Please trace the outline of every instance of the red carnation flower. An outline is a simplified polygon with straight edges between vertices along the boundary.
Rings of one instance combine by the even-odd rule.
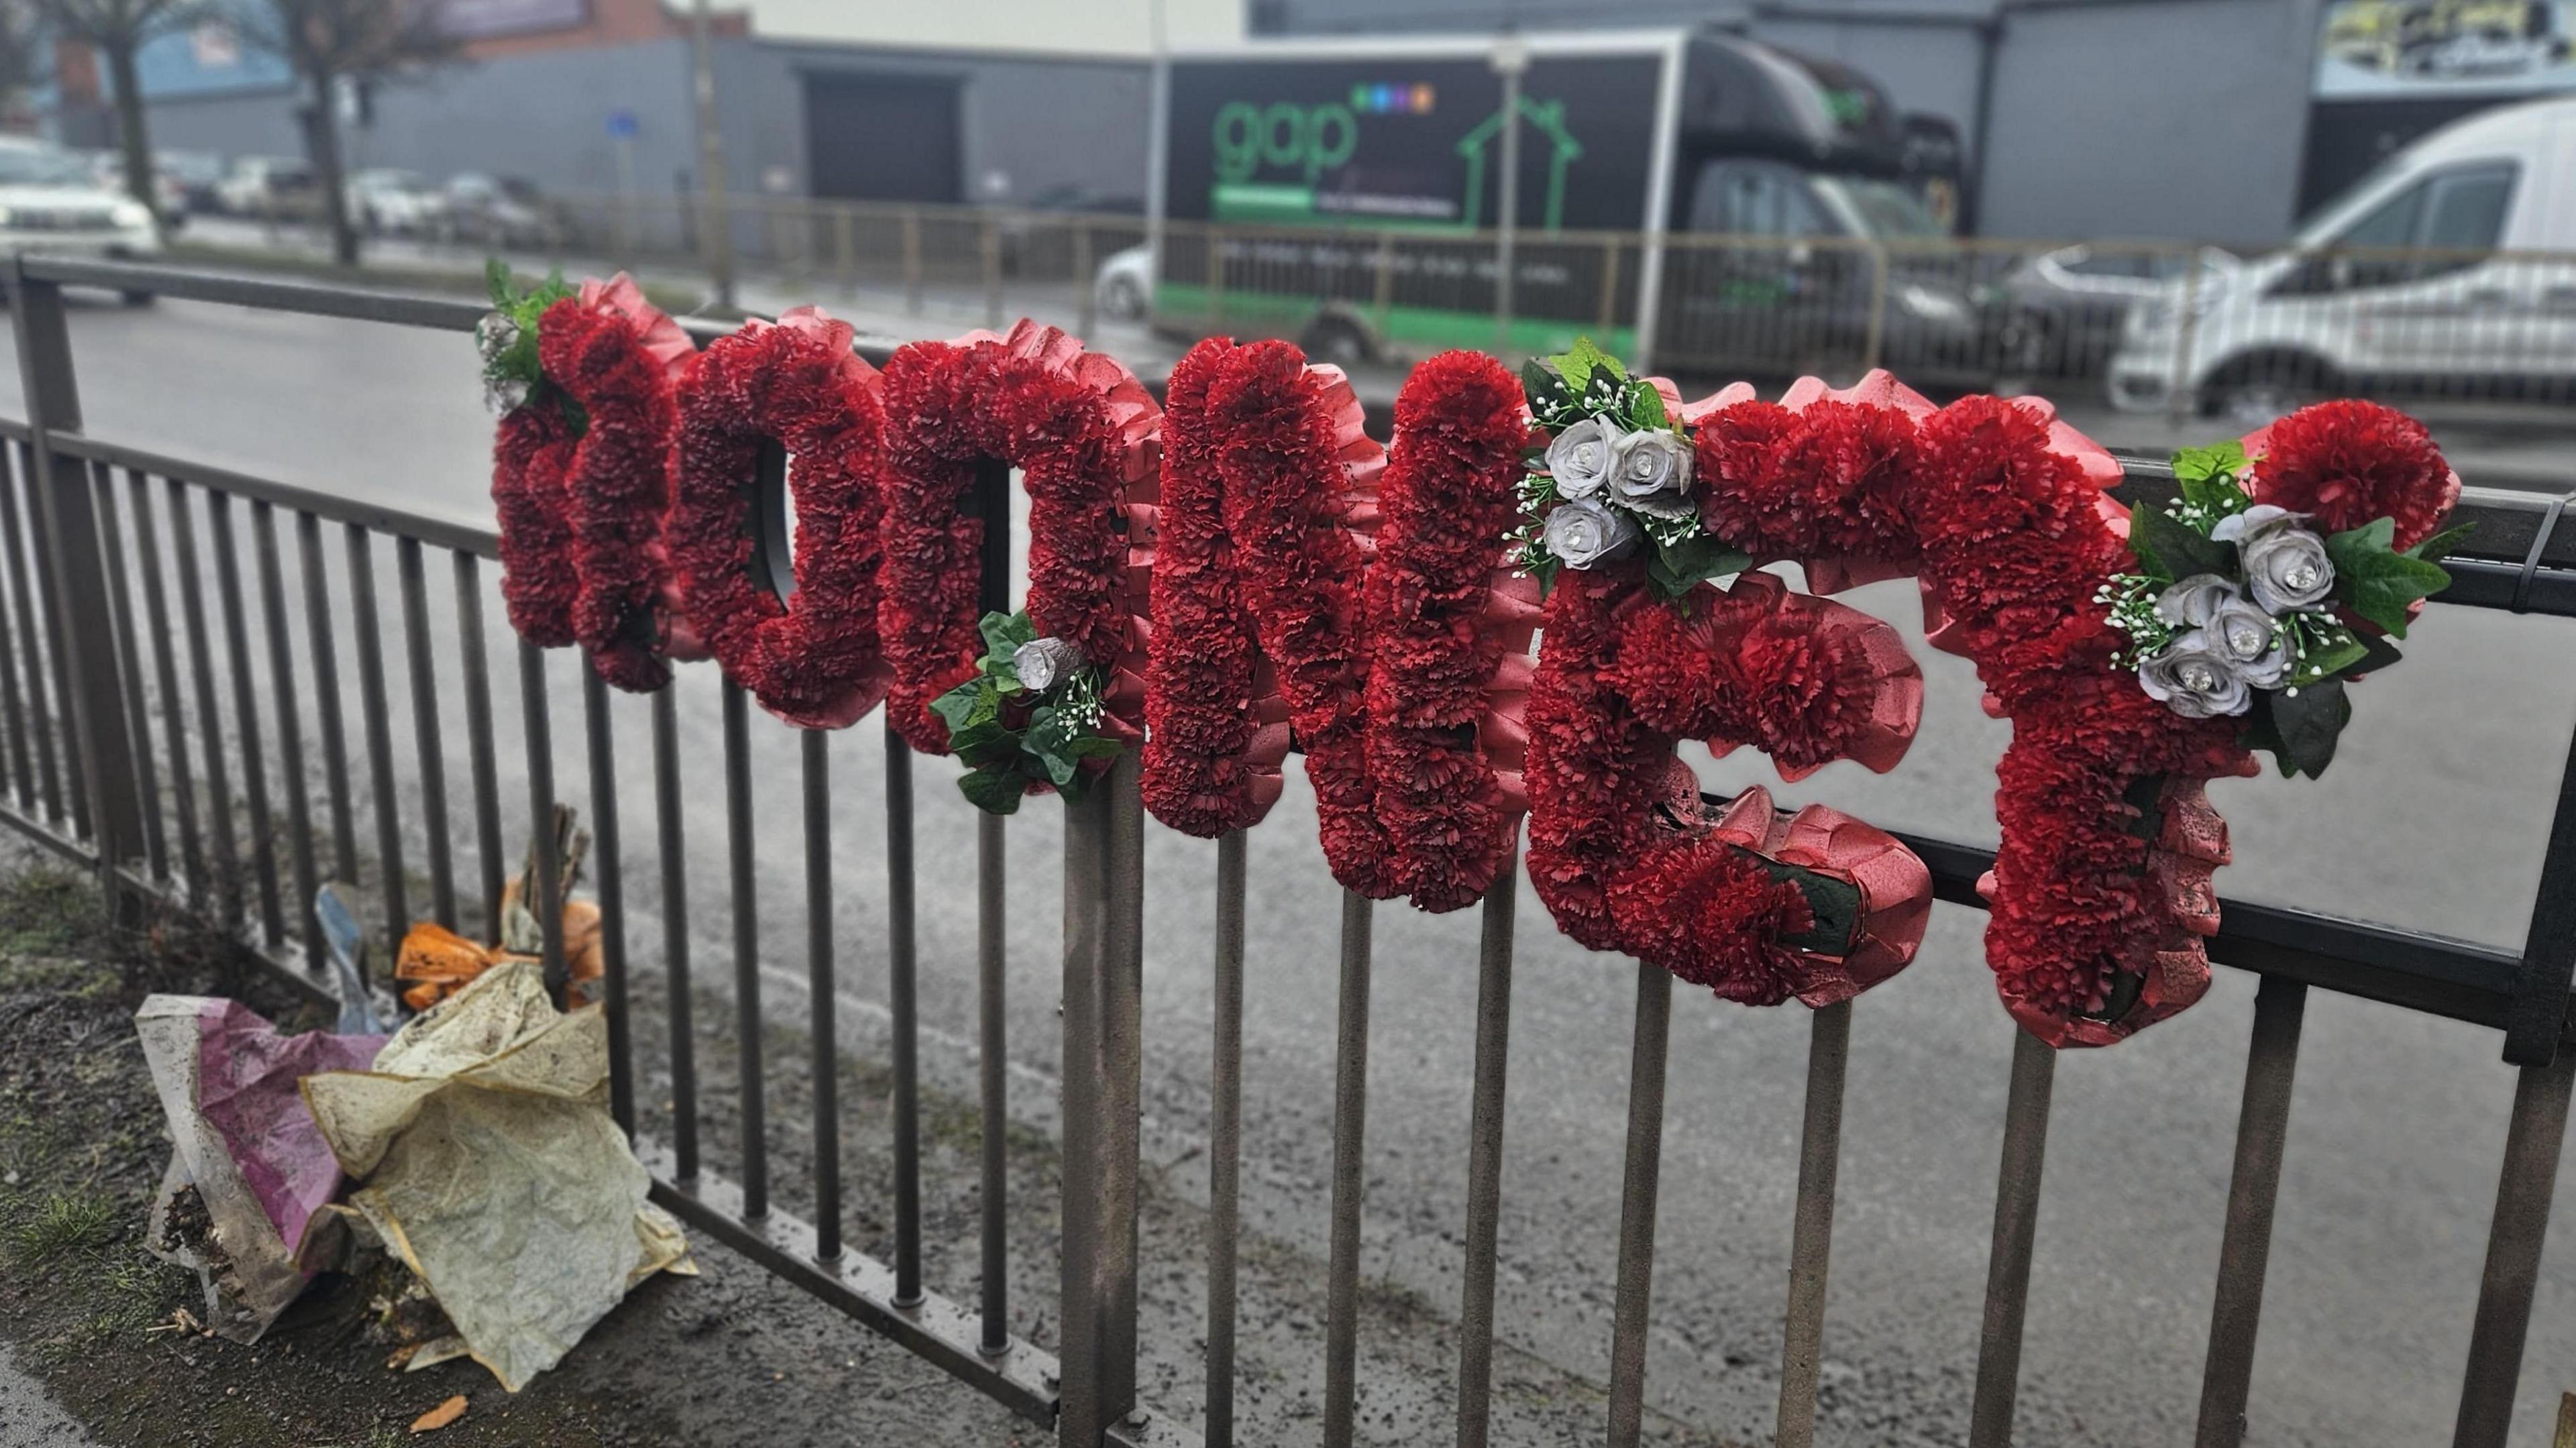
[[[2426,428],[2412,417],[2369,401],[2339,400],[2310,406],[2281,419],[2258,437],[2251,492],[2258,501],[2312,514],[2328,532],[2357,528],[2384,516],[2395,519],[2394,547],[2408,548],[2433,534],[2456,499],[2459,485]]]

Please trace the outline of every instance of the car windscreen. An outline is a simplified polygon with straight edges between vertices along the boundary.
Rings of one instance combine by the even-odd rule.
[[[0,185],[94,185],[93,169],[80,159],[64,152],[24,147],[0,147]]]
[[[1945,228],[1913,193],[1897,183],[1878,178],[1846,174],[1814,176],[1814,185],[1858,220],[1869,235],[1879,238],[1933,237],[1947,235]]]

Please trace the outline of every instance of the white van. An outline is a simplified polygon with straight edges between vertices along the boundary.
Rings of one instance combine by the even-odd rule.
[[[2163,411],[2177,382],[2189,387],[2192,406],[2257,425],[2321,395],[2346,394],[2510,400],[2576,399],[2576,98],[2530,102],[2479,113],[2419,139],[2314,215],[2288,246],[2273,254],[2203,272],[2195,288],[2178,280],[2131,309],[2109,370],[2110,401],[2126,411]]]

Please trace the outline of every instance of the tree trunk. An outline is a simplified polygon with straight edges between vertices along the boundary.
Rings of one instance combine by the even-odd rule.
[[[136,66],[136,45],[130,36],[124,42],[100,47],[105,51],[113,87],[126,186],[130,194],[153,212],[156,227],[166,231],[169,219],[161,214],[147,129],[146,109]]]
[[[307,74],[316,98],[308,126],[308,146],[325,219],[331,234],[334,262],[346,268],[359,263],[359,237],[348,210],[337,118],[335,77],[326,65],[308,61]]]

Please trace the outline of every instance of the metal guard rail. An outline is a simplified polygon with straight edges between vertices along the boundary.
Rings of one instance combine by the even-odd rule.
[[[2261,903],[2222,899],[2222,927],[2208,945],[2212,961],[2489,1027],[2503,1028],[2516,999],[2521,957],[2514,952],[2385,925]],[[29,279],[361,321],[470,333],[490,308],[474,301],[233,276],[124,262],[29,256],[21,265]],[[2535,495],[2471,489],[2457,516],[2478,526],[2468,546],[2450,562],[2455,581],[2439,602],[2576,618],[2576,526],[2554,529],[2537,555],[2549,499]],[[497,535],[487,527],[334,496],[93,438],[62,436],[54,444],[65,453],[167,476],[185,476],[236,495],[494,558]],[[1993,852],[1972,844],[1895,832],[1926,862],[1941,900],[1983,909],[1974,883],[1992,864]],[[2172,492],[2171,470],[2162,460],[2123,455],[2128,474],[2122,496],[2163,498]],[[859,350],[880,365],[898,343],[864,337]],[[700,340],[730,332],[730,325],[682,319]],[[0,434],[25,440],[24,424],[0,421]]]

